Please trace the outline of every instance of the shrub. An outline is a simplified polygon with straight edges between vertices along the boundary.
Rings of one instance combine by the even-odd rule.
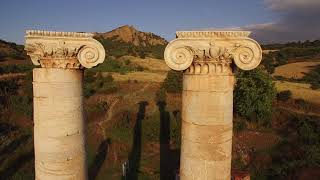
[[[247,125],[246,127],[246,122],[242,120],[238,120],[240,121],[234,121],[233,128],[234,131],[237,132],[244,131],[242,130],[246,129]]]
[[[171,70],[167,73],[167,76],[164,81],[162,85],[166,92],[175,93],[181,93],[182,91],[182,80],[183,76],[182,72]]]
[[[122,74],[126,74],[127,72],[138,71],[144,71],[144,68],[141,66],[132,64],[130,60],[128,59],[122,60],[116,59],[109,57],[101,64],[100,65],[89,70],[87,71],[98,72],[116,72]]]
[[[288,57],[287,53],[283,51],[280,51],[276,54],[276,58],[278,65],[283,65],[288,63]]]
[[[0,95],[2,95],[15,94],[17,91],[19,87],[18,82],[18,80],[14,79],[10,79],[12,80],[0,81]]]
[[[320,65],[319,65],[310,72],[306,74],[303,78],[305,81],[311,84],[311,88],[314,89],[319,89],[320,87]]]
[[[270,74],[274,73],[275,69],[274,63],[273,60],[273,56],[272,56],[268,54],[263,56],[263,60],[262,61],[263,65],[268,72]]]
[[[84,95],[85,97],[89,97],[95,94],[96,93],[112,93],[116,91],[117,89],[117,84],[115,83],[113,78],[112,75],[108,74],[107,76],[103,76],[101,73],[97,73],[96,77],[94,74],[96,74],[89,71],[87,72],[89,73],[85,73],[84,82]]]
[[[127,59],[124,61],[126,66],[127,65],[128,65],[132,62],[128,59]]]
[[[32,118],[33,108],[33,99],[32,78],[32,73],[30,72],[22,79],[18,81],[18,80],[14,79],[6,81],[0,81],[0,94],[3,98],[2,99],[3,102],[0,103],[1,108],[8,108],[20,115],[24,115],[31,119]]]
[[[127,55],[138,56],[144,59],[147,56],[155,57],[156,58],[163,59],[163,55],[166,45],[158,45],[146,44],[146,46],[141,45],[137,46],[136,46],[131,43],[121,41],[117,40],[117,36],[113,36],[115,37],[105,39],[100,37],[94,37],[99,41],[100,41],[106,50],[106,53],[110,56],[119,57]]]
[[[241,70],[236,73],[237,79],[237,84],[234,93],[235,98],[234,99],[234,104],[235,112],[242,116],[251,120],[257,120],[263,122],[270,119],[272,111],[272,104],[276,94],[276,91],[274,85],[270,76],[262,71],[259,67],[257,69],[250,71],[243,71]]]
[[[139,57],[143,59],[147,58],[146,57],[146,55],[144,51],[140,51],[139,53]]]
[[[289,90],[284,90],[286,91],[282,91],[278,93],[277,94],[277,100],[280,101],[288,101],[292,96],[292,92]]]
[[[298,107],[300,109],[302,109],[306,111],[309,111],[311,107],[311,105],[303,99],[299,98],[300,99],[295,99],[294,102]]]
[[[277,75],[273,77],[275,78],[274,79],[281,81],[285,81],[286,79],[286,78],[282,76]]]
[[[19,65],[13,64],[15,65],[9,65],[1,66],[0,69],[0,74],[13,73],[22,73],[29,72],[33,69],[33,65],[28,65],[30,64],[24,65]]]
[[[164,88],[160,88],[156,93],[156,94],[155,100],[158,102],[165,102],[166,100],[166,90]]]

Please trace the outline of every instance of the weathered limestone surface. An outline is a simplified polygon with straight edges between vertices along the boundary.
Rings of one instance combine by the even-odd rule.
[[[85,130],[83,110],[83,69],[92,67],[103,62],[105,56],[105,52],[101,44],[92,38],[92,34],[84,33],[56,32],[40,31],[27,31],[26,40],[26,49],[32,60],[35,65],[41,65],[41,68],[34,68],[33,73],[34,109],[34,135],[35,157],[35,171],[37,180],[83,180],[87,179],[87,174],[85,144]]]
[[[243,31],[184,31],[182,32],[177,32],[177,38],[168,44],[164,54],[167,65],[174,70],[184,71],[183,82],[182,107],[182,132],[180,170],[180,176],[181,180],[226,180],[231,178],[232,127],[233,107],[233,91],[235,80],[233,73],[233,64],[244,70],[251,70],[258,66],[262,57],[262,51],[258,43],[247,37],[251,32]]]

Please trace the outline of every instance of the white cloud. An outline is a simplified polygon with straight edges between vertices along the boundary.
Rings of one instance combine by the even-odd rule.
[[[320,23],[319,19],[320,15],[320,0],[265,0],[267,7],[274,11],[278,16],[278,21],[270,23],[251,25],[242,28],[253,32],[253,36],[263,43],[282,42],[302,40],[314,40],[320,38]]]
[[[318,0],[265,0],[265,2],[270,9],[277,11],[290,11],[296,9],[307,9],[320,6],[320,1]]]

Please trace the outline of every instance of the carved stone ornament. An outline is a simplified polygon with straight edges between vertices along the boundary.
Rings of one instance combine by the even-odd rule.
[[[219,73],[228,74],[232,73],[231,64],[233,61],[239,69],[250,70],[255,68],[260,64],[262,57],[262,51],[260,45],[252,39],[248,38],[250,32],[246,31],[181,31],[176,33],[177,38],[168,44],[165,50],[164,56],[166,64],[172,69],[178,71],[185,70],[186,73],[204,74],[213,73]]]
[[[41,67],[50,68],[66,68],[77,69],[90,68],[95,66],[103,62],[105,58],[105,51],[102,45],[96,40],[92,38],[94,34],[88,33],[62,32],[42,31],[35,30],[31,30],[26,32],[26,37],[25,49],[27,53],[31,58],[33,64],[37,65],[41,65]]]

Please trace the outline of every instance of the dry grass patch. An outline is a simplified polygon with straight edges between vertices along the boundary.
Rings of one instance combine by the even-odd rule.
[[[156,72],[160,71],[164,71],[166,72],[170,70],[167,65],[166,65],[164,60],[160,59],[158,59],[147,57],[145,59],[137,58],[139,57],[128,56],[124,56],[119,59],[121,60],[130,60],[131,63],[138,65],[150,71],[156,71]]]
[[[280,66],[276,68],[274,74],[273,72],[273,76],[281,76],[286,78],[290,78],[299,79],[303,78],[306,73],[310,72],[315,66],[320,65],[320,62],[313,62],[309,61],[311,62],[299,62],[291,63],[284,65]]]
[[[263,50],[263,54],[269,54],[271,52],[278,52],[280,50]]]
[[[275,81],[275,84],[278,92],[286,90],[290,90],[292,93],[292,97],[296,99],[298,99],[300,98],[305,100],[316,104],[320,104],[320,91],[318,90],[313,90],[310,88],[310,84],[296,83],[284,81],[283,82],[279,81]]]
[[[160,72],[156,73],[154,72],[133,72],[131,73],[124,74],[116,73],[103,73],[103,75],[110,74],[111,74],[115,81],[136,81],[134,80],[141,82],[163,82],[166,77],[167,72]]]

